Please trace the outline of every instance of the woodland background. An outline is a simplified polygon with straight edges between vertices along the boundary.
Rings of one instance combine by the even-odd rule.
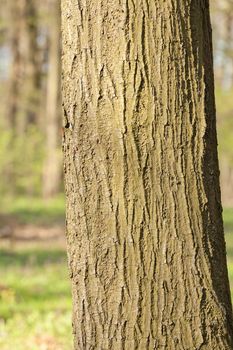
[[[64,230],[64,200],[62,174],[62,155],[61,150],[62,128],[60,82],[61,75],[60,10],[60,0],[0,0],[0,179],[0,272],[1,276],[0,287],[0,346],[2,350],[19,349],[40,350],[64,350],[72,348],[71,320],[71,296],[66,261]],[[218,135],[221,175],[222,195],[230,277],[233,289],[233,0],[210,0],[213,29]]]

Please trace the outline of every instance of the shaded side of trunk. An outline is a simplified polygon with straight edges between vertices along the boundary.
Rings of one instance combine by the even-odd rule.
[[[62,0],[63,34],[63,99],[65,126],[64,145],[67,204],[67,230],[68,252],[73,294],[73,325],[75,336],[75,349],[141,349],[227,349],[233,349],[232,329],[233,325],[222,218],[217,151],[211,33],[208,1],[175,0],[159,1],[90,1]]]
[[[59,149],[59,130],[61,130],[61,110],[59,106],[60,97],[60,69],[61,71],[60,62],[60,6],[59,1],[52,1],[51,8],[52,13],[51,18],[49,31],[50,35],[49,56],[48,70],[47,91],[46,118],[46,157],[44,166],[43,187],[43,196],[47,198],[51,197],[59,192],[61,181],[61,159]]]

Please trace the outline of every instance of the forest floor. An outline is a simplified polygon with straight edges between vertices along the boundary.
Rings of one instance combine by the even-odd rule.
[[[64,199],[60,198],[46,203],[41,200],[21,198],[13,201],[7,201],[1,206],[0,221],[0,341],[0,350],[72,350],[71,312],[71,299],[70,284],[68,275],[64,229]],[[233,296],[233,209],[224,209],[224,219],[227,245],[229,273]]]
[[[45,203],[41,200],[27,200],[23,198],[4,203],[1,207],[0,223],[0,350],[72,350],[71,310],[71,296],[67,265],[64,226],[64,202],[63,198]]]

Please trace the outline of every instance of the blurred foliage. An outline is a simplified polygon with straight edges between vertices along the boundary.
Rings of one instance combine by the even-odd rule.
[[[1,135],[0,142],[0,175],[1,179],[0,186],[0,194],[21,194],[38,195],[41,193],[42,179],[41,171],[43,163],[45,150],[44,147],[44,139],[42,133],[33,125],[28,128],[24,138],[14,135],[13,131],[4,129],[0,130]]]
[[[232,237],[232,246],[233,244],[233,208],[224,208],[223,214],[224,222],[225,233],[229,236],[230,234]],[[232,252],[232,259],[233,257],[233,250]]]
[[[229,277],[231,290],[231,297],[233,302],[233,208],[228,208],[224,210],[223,214],[224,220],[225,234],[227,250],[227,254],[228,270]]]
[[[216,91],[216,99],[217,111],[218,133],[218,138],[220,158],[227,158],[229,165],[233,167],[233,89],[224,90],[217,86]]]
[[[40,197],[28,197],[24,196],[20,197],[5,196],[0,200],[1,214],[12,215],[19,224],[32,224],[44,226],[59,225],[64,225],[65,221],[65,202],[64,195],[62,194],[48,200],[45,200]]]
[[[64,195],[62,194],[51,199],[44,200],[40,197],[28,197],[24,196],[18,197],[6,196],[1,198],[0,203],[1,208],[1,213],[7,215],[14,217],[18,224],[31,224],[44,226],[59,225],[64,225],[65,221],[65,202]]]

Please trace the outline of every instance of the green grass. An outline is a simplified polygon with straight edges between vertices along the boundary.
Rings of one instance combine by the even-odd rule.
[[[70,285],[68,274],[65,249],[53,247],[47,248],[43,246],[37,248],[34,244],[27,247],[23,246],[15,248],[12,250],[5,248],[0,249],[0,274],[1,278],[0,289],[0,349],[5,350],[37,350],[41,349],[68,350],[72,349],[71,310],[71,300]]]
[[[48,226],[52,224],[63,224],[65,221],[65,209],[64,196],[60,195],[54,199],[46,201],[41,198],[33,197],[17,197],[13,198],[9,197],[5,197],[1,202],[1,210],[2,214],[12,215],[19,223],[27,224],[46,225]]]
[[[37,241],[28,243],[16,243],[13,247],[0,245],[0,350],[72,350],[71,307],[71,291],[68,273],[65,246],[58,242],[40,243]],[[1,220],[14,220],[20,224],[38,225],[49,226],[56,224],[64,224],[65,216],[64,196],[46,202],[37,198],[5,198],[1,200]]]

